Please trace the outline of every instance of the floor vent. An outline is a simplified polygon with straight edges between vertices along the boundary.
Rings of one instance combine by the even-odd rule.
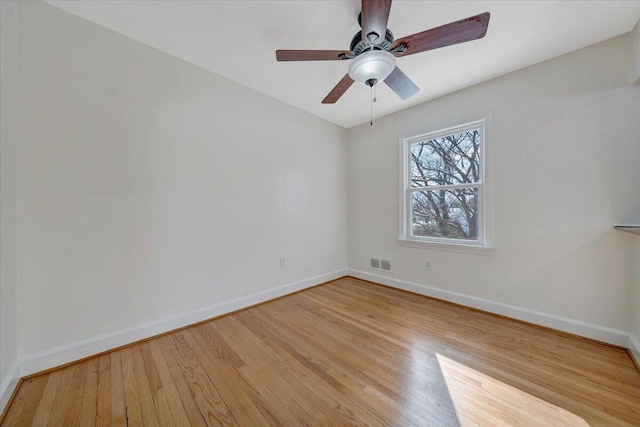
[[[369,268],[375,270],[388,272],[392,272],[392,261],[388,259],[370,257],[369,260]]]
[[[369,267],[373,269],[380,269],[380,259],[374,258],[370,258],[370,263]]]

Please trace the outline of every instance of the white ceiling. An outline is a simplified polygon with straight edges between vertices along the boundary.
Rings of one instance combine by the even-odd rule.
[[[276,62],[275,49],[348,49],[353,35],[358,31],[357,16],[360,10],[360,1],[101,1],[52,1],[53,5],[259,91],[346,128],[368,121],[370,113],[370,88],[354,84],[335,105],[322,105],[321,101],[347,71],[348,61],[297,62]],[[374,106],[374,117],[380,117],[481,82],[630,31],[640,17],[640,1],[412,1],[394,0],[388,26],[397,38],[488,11],[491,15],[488,32],[484,39],[400,58],[397,65],[421,88],[420,93],[403,102],[384,84],[377,86],[377,102]]]

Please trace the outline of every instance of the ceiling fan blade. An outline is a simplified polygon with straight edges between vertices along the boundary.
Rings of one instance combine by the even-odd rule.
[[[334,50],[277,50],[276,55],[277,61],[311,61],[334,60],[339,60],[344,59],[341,55],[353,55],[352,51]]]
[[[397,66],[393,71],[384,81],[402,100],[405,100],[417,93],[419,89]]]
[[[367,42],[369,41],[367,37],[372,32],[378,35],[377,42],[373,43],[378,44],[384,40],[386,34],[387,26],[392,0],[362,0],[361,18],[362,38],[363,41]]]
[[[354,82],[354,81],[347,73],[340,81],[322,101],[323,104],[334,104],[347,90]]]
[[[398,57],[404,56],[452,45],[482,38],[486,34],[490,17],[490,13],[487,12],[458,21],[408,36],[397,40],[392,44],[391,49],[403,44],[407,46],[406,52],[394,54]]]

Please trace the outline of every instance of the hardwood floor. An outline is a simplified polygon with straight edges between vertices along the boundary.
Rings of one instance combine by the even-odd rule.
[[[22,382],[3,422],[2,426],[70,426],[143,425],[147,426],[264,425],[456,426],[487,425],[593,426],[640,425],[640,375],[625,350],[351,278],[342,279],[30,378]]]

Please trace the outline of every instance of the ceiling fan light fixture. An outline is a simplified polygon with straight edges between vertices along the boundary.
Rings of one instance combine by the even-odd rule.
[[[350,64],[348,70],[348,75],[355,81],[364,85],[371,86],[383,81],[394,70],[396,62],[395,56],[389,52],[381,50],[373,50],[362,53],[355,58]]]

